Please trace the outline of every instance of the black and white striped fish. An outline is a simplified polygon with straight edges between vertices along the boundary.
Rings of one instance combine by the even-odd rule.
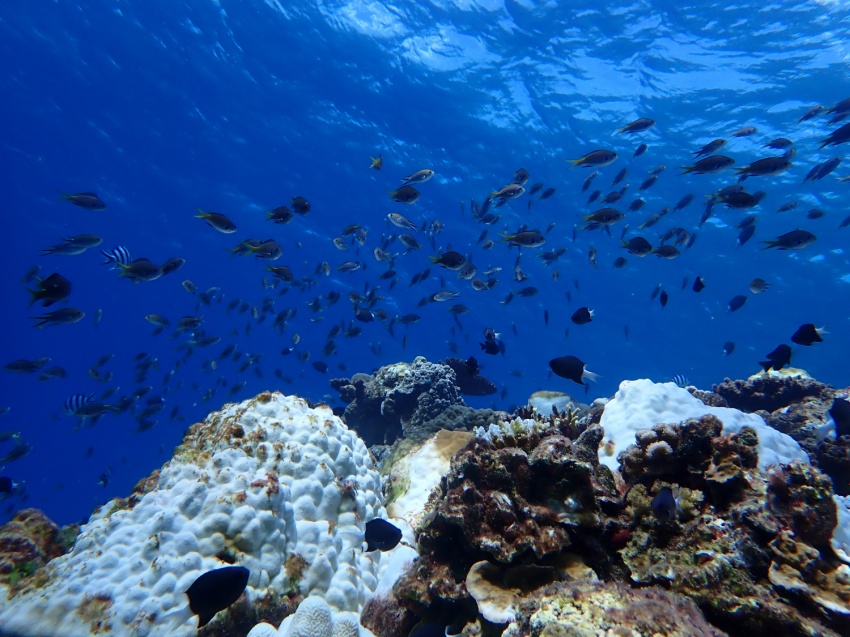
[[[73,394],[67,398],[64,404],[65,411],[70,414],[75,415],[87,405],[90,403],[94,393],[87,396],[83,394]]]
[[[67,398],[64,405],[66,412],[71,415],[84,419],[96,419],[108,411],[112,410],[112,406],[97,402],[92,400],[94,393],[87,395],[81,394],[75,394]]]
[[[110,251],[101,251],[102,255],[107,259],[103,263],[103,265],[109,265],[111,269],[118,269],[121,265],[126,266],[130,265],[132,259],[129,250],[123,246],[118,246]]]
[[[669,379],[669,382],[673,382],[675,384],[679,387],[684,388],[691,384],[688,378],[681,374],[677,374]]]

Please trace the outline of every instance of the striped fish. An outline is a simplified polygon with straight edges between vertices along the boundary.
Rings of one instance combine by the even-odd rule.
[[[84,419],[92,419],[92,423],[105,413],[109,411],[113,410],[112,406],[93,401],[93,393],[87,396],[82,394],[75,394],[66,399],[64,407],[68,414]]]
[[[129,266],[132,261],[129,250],[123,246],[118,246],[110,251],[106,251],[102,250],[101,253],[107,260],[103,262],[103,265],[109,265],[111,269],[119,269],[120,266]]]
[[[668,382],[673,382],[679,387],[684,388],[690,385],[689,379],[685,376],[681,374],[677,374],[670,378]]]
[[[74,394],[67,398],[64,404],[65,411],[70,414],[75,415],[84,409],[91,401],[93,394],[87,396],[83,394]]]

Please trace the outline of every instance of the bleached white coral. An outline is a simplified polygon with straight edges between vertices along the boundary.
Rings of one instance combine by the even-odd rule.
[[[723,424],[723,433],[738,433],[745,425],[755,430],[759,438],[758,452],[760,469],[775,464],[788,463],[794,460],[809,463],[808,457],[794,439],[768,426],[761,417],[730,408],[708,406],[683,389],[672,383],[654,383],[646,378],[632,381],[623,381],[613,399],[606,404],[600,423],[605,431],[605,439],[614,445],[613,453],[609,455],[600,451],[599,461],[612,469],[618,469],[617,455],[635,442],[635,437],[638,432],[663,423],[677,424],[687,419],[701,417],[708,414],[716,416]]]
[[[27,587],[0,606],[0,631],[29,637],[62,635],[70,637],[93,635],[146,637],[195,635],[197,625],[194,619],[176,628],[162,616],[188,603],[184,593],[198,576],[232,561],[249,569],[248,599],[294,591],[322,598],[335,611],[357,614],[377,584],[379,554],[361,552],[364,523],[383,514],[380,480],[365,444],[325,407],[312,409],[302,399],[267,393],[239,404],[230,404],[191,428],[172,460],[148,479],[146,492],[126,502],[116,501],[98,510],[84,526],[71,553],[49,562],[44,571],[47,581]]]
[[[831,539],[831,544],[834,551],[839,558],[846,563],[850,564],[850,497],[835,495],[833,497],[837,511],[837,525],[835,530]]]
[[[473,433],[475,437],[485,440],[490,443],[498,443],[506,437],[513,437],[530,433],[539,433],[545,430],[550,426],[547,422],[530,419],[525,419],[515,418],[510,421],[505,421],[501,420],[496,423],[490,423],[486,429],[480,426],[473,428]]]
[[[352,612],[338,611],[331,608],[324,599],[318,596],[311,596],[301,602],[294,614],[286,618],[278,630],[268,623],[262,623],[252,628],[247,637],[359,637],[373,637],[371,632],[359,625],[358,615]]]

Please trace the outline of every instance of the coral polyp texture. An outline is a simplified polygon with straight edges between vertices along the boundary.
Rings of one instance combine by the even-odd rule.
[[[267,392],[239,404],[229,404],[190,428],[173,458],[139,485],[129,498],[113,501],[100,508],[83,527],[71,552],[55,559],[14,588],[0,608],[0,633],[33,637],[84,637],[91,635],[146,637],[178,637],[198,634],[196,617],[175,626],[173,619],[189,604],[185,591],[202,573],[234,563],[249,569],[250,575],[245,595],[202,630],[218,635],[229,626],[234,634],[244,634],[262,618],[276,623],[292,612],[302,597],[319,596],[332,611],[357,615],[377,583],[379,554],[361,551],[365,522],[383,513],[380,479],[365,444],[325,407],[311,409],[304,400]]]

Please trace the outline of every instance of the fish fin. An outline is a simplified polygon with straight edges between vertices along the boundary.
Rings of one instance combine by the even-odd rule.
[[[596,382],[600,376],[599,374],[590,371],[585,369],[582,374],[582,379],[586,379],[591,381]],[[581,384],[586,384],[585,382]]]
[[[199,215],[195,215],[195,218],[208,219],[209,215],[199,208],[197,208],[197,210],[200,214]]]
[[[572,164],[569,169],[570,170],[584,163],[584,159],[567,159],[564,161],[568,162],[572,162]]]

